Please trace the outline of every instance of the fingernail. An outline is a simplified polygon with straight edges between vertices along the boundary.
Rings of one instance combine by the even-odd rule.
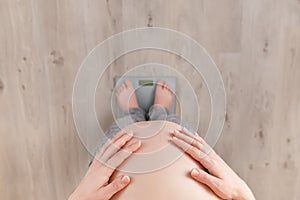
[[[139,146],[140,144],[141,146],[141,141],[139,140],[135,142],[134,143],[134,144]]]
[[[181,133],[177,130],[173,131],[177,134]]]
[[[124,175],[121,180],[122,180],[123,185],[124,184],[128,184],[130,182],[130,178],[128,176]]]
[[[128,146],[132,149],[129,151],[132,151],[132,154],[134,152],[141,147],[142,143],[140,140],[134,142],[130,145]]]
[[[194,176],[195,177],[199,175],[199,171],[197,169],[193,169],[191,173],[193,177]]]

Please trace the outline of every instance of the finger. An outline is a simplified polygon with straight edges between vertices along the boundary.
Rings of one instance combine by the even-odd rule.
[[[184,127],[180,128],[182,129],[177,129],[178,131],[194,139],[202,144],[206,143],[205,142],[204,139],[201,138],[198,134],[199,133],[194,132],[196,133],[192,133],[189,131]]]
[[[104,153],[108,148],[109,147],[115,142],[120,139],[120,138],[126,134],[126,132],[122,130],[120,132],[115,135],[112,139],[108,139],[108,140],[97,153],[95,156],[93,161],[90,167],[91,168],[95,168],[103,166],[101,165],[106,161],[102,159],[102,156]],[[129,133],[130,134],[132,131],[129,132]]]
[[[113,143],[125,134],[126,134],[126,132],[122,130],[120,132],[115,135],[112,139],[108,139],[108,140],[103,146],[97,154],[97,156],[101,156],[112,143]]]
[[[118,177],[109,184],[106,186],[100,189],[97,195],[99,198],[103,199],[103,198],[108,200],[109,199],[115,194],[126,187],[130,182],[130,178],[126,175],[122,175]]]
[[[138,150],[141,146],[141,141],[136,141],[136,142],[121,150],[117,153],[105,163],[101,165],[97,169],[96,167],[90,168],[88,172],[87,173],[93,183],[93,187],[98,187],[98,188],[104,185],[106,185],[109,179],[114,172],[116,168],[120,166],[132,153]]]
[[[197,141],[199,149],[204,153],[202,157],[207,156],[210,154],[215,154],[215,153],[211,147],[207,144],[203,138],[201,138],[195,131],[195,134],[193,134],[189,131],[186,128],[182,127],[183,128],[176,131],[184,134],[185,134],[185,135],[190,137]]]
[[[181,139],[174,136],[171,141],[173,143],[188,154],[193,158],[199,162],[211,173],[215,174],[219,174],[218,171],[217,164],[218,160],[214,159],[214,156],[212,156],[203,152],[197,148],[193,146]]]
[[[171,142],[188,154],[194,158],[196,160],[200,162],[200,158],[198,154],[202,153],[201,152],[200,150],[193,146],[181,139],[176,137],[177,136],[173,136],[171,140]]]
[[[107,147],[107,148],[103,154],[102,155],[100,159],[102,162],[106,162],[110,158],[117,152],[129,141],[133,138],[133,134],[131,133],[129,134],[125,134],[123,135],[113,143]]]
[[[195,139],[188,135],[182,133],[177,130],[175,130],[175,131],[171,133],[174,136],[184,141],[200,150],[202,146],[202,144]]]
[[[220,178],[215,177],[204,171],[203,170],[194,168],[193,170],[192,168],[191,174],[192,178],[201,183],[206,185],[216,194],[222,198],[224,198],[224,192],[222,192],[222,189],[226,189],[223,187],[222,188],[223,180],[219,179]]]
[[[116,154],[107,161],[107,165],[106,169],[107,173],[111,173],[117,168],[129,157],[136,151],[141,147],[141,141],[135,141],[135,142],[129,145],[123,149],[122,149],[116,153]]]

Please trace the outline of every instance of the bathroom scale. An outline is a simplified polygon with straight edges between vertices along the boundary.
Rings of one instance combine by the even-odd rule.
[[[139,106],[140,107],[145,111],[148,112],[150,107],[153,105],[154,101],[154,97],[155,93],[156,83],[158,80],[162,80],[166,82],[172,90],[176,95],[176,77],[172,76],[116,76],[114,79],[114,85],[117,90],[123,82],[127,79],[132,81],[133,86],[135,90],[136,95]],[[170,114],[175,114],[176,110],[175,111],[176,105],[176,98],[174,94],[174,96],[169,113]],[[114,108],[116,108],[117,116],[121,116],[122,112],[121,108],[119,106],[116,98],[114,98],[114,104],[115,104]]]

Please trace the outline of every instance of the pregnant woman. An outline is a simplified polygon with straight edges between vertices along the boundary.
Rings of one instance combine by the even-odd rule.
[[[87,173],[79,185],[69,198],[70,200],[83,199],[100,200],[117,199],[123,200],[154,199],[171,199],[176,200],[189,199],[243,199],[251,200],[256,199],[247,185],[206,143],[201,137],[180,125],[181,121],[175,116],[168,115],[168,110],[171,105],[173,94],[168,85],[161,81],[157,82],[154,104],[150,110],[148,116],[150,121],[146,121],[145,112],[139,108],[133,86],[131,82],[127,80],[121,86],[116,94],[120,106],[126,115],[120,121],[113,124],[106,134],[109,138],[104,145],[104,141],[100,142],[100,149],[97,153]],[[182,151],[185,153],[169,165],[157,170],[145,173],[134,173],[130,172],[123,174],[120,172],[134,167],[140,160],[132,153],[143,154],[147,154],[152,153],[166,147],[169,147],[170,152]],[[129,118],[135,123],[126,124]],[[153,164],[159,161],[153,159]],[[161,159],[164,159],[163,154]]]

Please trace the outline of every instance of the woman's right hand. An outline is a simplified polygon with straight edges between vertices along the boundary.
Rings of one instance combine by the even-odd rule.
[[[131,134],[127,134],[122,131],[106,143],[97,154],[85,176],[82,180],[80,184],[69,198],[69,200],[108,200],[115,194],[126,187],[130,182],[130,178],[126,175],[122,175],[118,177],[114,180],[110,181],[110,178],[114,172],[116,168],[122,164],[132,153],[138,150],[141,146],[141,141],[133,139],[136,141],[132,141],[133,135]]]
[[[207,170],[197,169],[195,168],[191,170],[191,175],[193,179],[208,186],[216,195],[223,199],[244,200],[256,200],[252,192],[245,182],[231,169],[219,155],[197,134],[193,134],[184,128],[172,132],[172,138],[171,142],[183,150],[202,165]]]

